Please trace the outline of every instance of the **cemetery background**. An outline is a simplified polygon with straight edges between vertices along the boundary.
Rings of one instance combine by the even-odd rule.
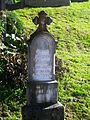
[[[25,36],[24,39],[26,39],[30,37],[28,36],[36,30],[36,26],[32,23],[32,18],[34,18],[37,13],[42,10],[45,10],[48,15],[52,17],[53,21],[54,22],[50,25],[49,30],[55,37],[58,40],[57,57],[62,59],[64,68],[68,65],[69,69],[69,73],[66,72],[62,78],[61,79],[58,76],[58,82],[60,79],[59,85],[59,100],[65,107],[65,118],[68,120],[79,120],[83,119],[88,120],[90,117],[90,107],[89,109],[90,103],[89,105],[90,96],[89,92],[90,88],[89,81],[90,83],[90,72],[89,74],[90,68],[90,0],[89,2],[77,3],[71,3],[70,7],[52,8],[26,8],[14,11],[7,11],[12,18],[14,18],[16,14],[16,18],[22,22],[24,27],[24,31],[22,29],[20,30],[24,32],[18,32],[18,36]],[[13,89],[4,87],[6,85],[3,85],[3,87],[0,85],[0,115],[1,119],[12,119],[21,119],[21,113],[20,108],[25,100],[25,87],[21,88],[18,84],[19,87],[13,86]],[[0,75],[4,72],[3,69],[2,61],[0,59]],[[1,85],[1,78],[0,76],[0,83]],[[19,30],[18,26],[16,30]]]

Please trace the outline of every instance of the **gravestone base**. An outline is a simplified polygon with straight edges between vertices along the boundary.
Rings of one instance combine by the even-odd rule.
[[[64,120],[64,108],[62,104],[58,102],[58,103],[50,105],[45,105],[41,104],[43,105],[33,106],[29,106],[27,105],[22,107],[22,120]]]
[[[38,103],[50,103],[50,102],[54,104],[55,103],[57,102],[58,98],[58,84],[56,80],[52,81],[50,81],[42,82],[41,81],[39,82],[35,81],[27,82],[27,93],[26,91],[27,95],[27,105],[33,104],[31,105]]]

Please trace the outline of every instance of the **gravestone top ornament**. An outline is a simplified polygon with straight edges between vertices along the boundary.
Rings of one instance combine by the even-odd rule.
[[[38,13],[38,16],[35,17],[34,19],[32,20],[35,25],[39,25],[36,31],[32,34],[29,42],[31,42],[34,36],[35,37],[38,33],[45,31],[48,32],[48,30],[47,30],[47,25],[50,25],[52,23],[52,19],[50,17],[47,17],[47,14],[44,11],[42,11]],[[39,17],[38,17],[39,16]]]
[[[56,44],[54,39],[52,35],[48,32],[47,27],[47,25],[50,25],[52,21],[53,20],[49,17],[47,15],[44,11],[40,11],[42,12],[38,13],[38,17],[36,16],[33,20],[34,24],[39,26],[38,27],[37,30],[31,35],[29,40],[28,41],[28,77],[26,93],[27,101],[27,105],[23,107],[22,108],[22,119],[25,120],[53,120],[64,120],[64,109],[62,105],[58,103],[58,84],[56,80],[55,79],[55,48]],[[61,112],[63,114],[60,114]],[[58,113],[59,111],[60,113]]]
[[[37,25],[39,24],[38,31],[41,31],[39,32],[43,31],[47,31],[47,25],[50,25],[52,21],[53,20],[49,17],[47,17],[47,14],[43,11],[41,11],[38,15],[39,17],[36,16],[33,20],[34,24]]]

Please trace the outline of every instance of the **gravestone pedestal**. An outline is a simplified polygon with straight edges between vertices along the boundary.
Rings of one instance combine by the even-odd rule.
[[[21,120],[64,120],[64,107],[62,105],[62,103],[61,105],[58,101],[58,103],[51,105],[46,105],[42,104],[38,106],[29,106],[27,105],[22,107],[22,117],[23,119]]]
[[[43,82],[38,82],[34,81],[36,82],[33,81],[27,82],[27,103],[28,105],[32,104],[33,105],[39,103],[53,103],[53,104],[57,102],[58,98],[58,85],[57,81],[53,80],[55,81]]]

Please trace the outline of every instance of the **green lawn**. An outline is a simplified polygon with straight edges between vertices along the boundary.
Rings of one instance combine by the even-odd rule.
[[[63,79],[59,82],[58,97],[59,101],[64,105],[65,109],[65,116],[66,120],[89,120],[90,118],[90,0],[89,2],[85,2],[77,3],[78,2],[71,3],[71,5],[67,7],[56,7],[50,8],[52,7],[42,8],[26,8],[13,11],[23,23],[25,27],[25,35],[27,36],[27,40],[32,32],[33,33],[36,29],[36,27],[33,22],[32,24],[32,19],[37,15],[39,11],[44,10],[53,20],[53,22],[48,28],[51,34],[53,34],[56,40],[58,40],[58,48],[56,51],[57,56],[63,60],[63,65],[68,64],[69,64],[70,73],[65,75]],[[21,115],[20,108],[23,102],[22,91],[19,89],[15,90],[10,91],[10,93],[14,93],[9,97],[8,96],[8,92],[6,89],[7,97],[5,100],[4,105],[0,105],[5,107],[6,113],[5,113],[8,118],[4,117],[3,120],[16,120],[17,116],[17,120],[21,119]],[[20,95],[20,98],[16,97]],[[15,98],[12,97],[14,96]]]

